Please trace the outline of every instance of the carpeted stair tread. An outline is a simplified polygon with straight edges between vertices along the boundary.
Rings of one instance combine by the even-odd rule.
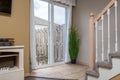
[[[88,70],[86,73],[86,75],[89,75],[95,77],[99,77],[99,75],[98,71],[94,70]]]
[[[110,53],[110,56],[109,54],[110,58],[120,58],[120,52],[115,52],[117,53]]]
[[[97,63],[98,67],[110,69],[112,69],[112,63],[110,62],[105,61],[103,62],[99,62]]]

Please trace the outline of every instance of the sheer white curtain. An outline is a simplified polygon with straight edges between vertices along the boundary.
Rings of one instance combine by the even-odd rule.
[[[70,5],[75,6],[76,2],[76,0],[49,0],[52,1],[60,3],[67,5]]]
[[[69,49],[69,28],[71,27],[72,23],[72,5],[70,5],[67,10],[67,28],[66,26],[67,30],[66,28],[67,32],[67,36],[66,39],[67,43],[66,44],[66,48],[65,53],[66,51],[65,58],[66,56],[65,60],[66,64],[68,62],[70,62]]]

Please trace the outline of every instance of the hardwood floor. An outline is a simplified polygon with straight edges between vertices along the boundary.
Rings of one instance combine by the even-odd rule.
[[[65,65],[61,65],[53,67],[45,68],[37,70],[36,70],[30,75],[35,76],[43,77],[54,78],[59,78],[62,79],[60,78],[65,79],[72,79],[85,80],[85,73],[87,69],[87,67],[85,66],[80,65],[76,64],[63,64]]]
[[[119,74],[115,76],[111,79],[109,80],[120,80],[120,74]]]
[[[24,80],[78,80],[76,79],[63,79],[53,78],[49,78],[37,77],[29,76],[24,78],[26,79]]]

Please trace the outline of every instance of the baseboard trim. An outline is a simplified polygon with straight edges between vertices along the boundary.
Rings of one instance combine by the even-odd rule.
[[[89,67],[89,65],[85,63],[81,62],[77,62],[75,63],[80,65]],[[67,62],[64,64],[71,64],[71,62]]]
[[[89,67],[89,65],[85,63],[81,62],[77,62],[77,64],[78,64]]]
[[[24,77],[30,76],[30,73],[26,73],[25,72]]]

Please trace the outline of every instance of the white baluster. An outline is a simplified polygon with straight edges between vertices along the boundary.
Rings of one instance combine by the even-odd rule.
[[[107,56],[109,61],[109,59],[110,47],[110,10],[109,8],[107,12],[108,18],[108,52],[107,50],[108,55]]]
[[[117,11],[118,13],[117,8],[117,0],[115,2],[115,52],[119,51],[118,50],[118,36],[117,32],[118,26],[117,18],[118,16]]]
[[[98,30],[98,22],[95,23],[96,31],[95,37],[96,35],[95,39],[96,37],[96,56],[95,54],[96,58],[96,63],[98,60],[98,34],[97,36],[98,32],[97,34]]]
[[[101,19],[102,21],[102,61],[104,61],[104,14]]]

